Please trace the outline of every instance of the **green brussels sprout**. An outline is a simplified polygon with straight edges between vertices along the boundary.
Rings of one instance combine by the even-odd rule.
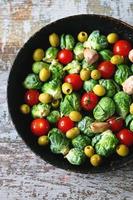
[[[116,88],[114,84],[113,80],[109,79],[101,79],[100,81],[99,79],[99,84],[103,86],[106,90],[106,96],[111,97],[113,97],[114,96],[116,92]]]
[[[89,36],[87,42],[84,43],[85,47],[90,47],[88,48],[92,47],[91,48],[96,50],[99,51],[103,49],[107,48],[108,44],[106,36],[102,35],[100,35],[100,31],[98,30],[96,30],[92,32]]]
[[[117,114],[121,116],[123,118],[125,118],[129,112],[131,101],[131,97],[129,95],[122,91],[121,91],[117,93],[116,93],[114,97],[114,101],[116,105],[116,110]]]
[[[117,65],[118,68],[115,73],[114,78],[114,79],[116,82],[117,83],[121,85],[122,85],[123,82],[131,75],[131,71],[129,67],[127,65],[121,64],[122,65]]]
[[[86,157],[83,151],[78,148],[72,148],[69,152],[65,157],[71,164],[76,165],[80,165],[84,163]]]
[[[110,117],[115,113],[115,104],[113,100],[109,97],[105,97],[101,98],[101,99],[96,106],[93,111],[94,118],[99,121],[101,121],[101,122],[106,120]]]
[[[68,34],[64,35],[66,34],[62,34],[61,37],[60,45],[61,49],[67,49],[72,50],[74,48],[75,42],[75,41],[72,35]]]
[[[97,80],[89,79],[91,80],[84,81],[83,88],[86,92],[92,91],[95,85],[99,83],[98,82]]]
[[[110,60],[113,55],[113,52],[112,51],[108,49],[105,49],[99,52],[99,53],[101,56],[103,60],[111,61]]]
[[[43,61],[50,63],[55,59],[56,59],[58,51],[58,49],[54,47],[50,47],[46,50],[45,57],[44,56]]]
[[[42,68],[49,68],[49,64],[45,63],[41,61],[37,61],[39,62],[34,62],[32,66],[32,70],[35,74],[39,74],[39,72],[40,72]]]
[[[32,74],[28,74],[23,83],[24,87],[27,89],[40,89],[42,85],[42,83],[39,78],[38,75],[34,74],[30,73]]]
[[[130,130],[133,131],[133,115],[131,114],[130,114],[126,117],[125,121],[126,123],[126,127],[129,127]]]
[[[66,155],[69,151],[69,147],[70,143],[69,139],[66,138],[64,134],[59,131],[59,129],[55,128],[54,128],[50,130],[48,134],[48,137],[50,141],[50,148],[53,153],[57,154],[61,154]]]
[[[57,60],[53,60],[50,66],[49,67],[50,71],[52,72],[52,76],[51,79],[61,80],[63,78],[64,74],[63,67]]]
[[[91,144],[91,139],[86,135],[82,135],[84,134],[80,135],[79,135],[73,139],[72,138],[72,143],[73,147],[78,148],[83,150],[85,146],[87,146]]]
[[[54,99],[58,99],[62,98],[62,95],[61,88],[59,80],[53,79],[55,80],[50,81],[46,83],[44,83],[44,85],[42,87],[42,91],[43,93],[47,93],[51,95]]]
[[[81,67],[80,63],[76,60],[71,61],[73,62],[67,64],[63,69],[63,70],[68,72],[69,74],[78,73],[80,72]]]
[[[116,90],[116,92],[119,92],[121,90],[121,86],[118,84],[113,80],[112,81],[115,86]]]
[[[90,70],[91,71],[95,69],[96,69],[96,67],[93,63],[93,66],[92,64],[88,64],[85,59],[83,59],[82,64],[82,68],[86,68]]]
[[[83,60],[84,56],[84,50],[83,43],[78,42],[74,48],[73,51],[75,55],[75,59],[79,61]]]
[[[101,134],[100,135],[96,135],[92,140],[92,145],[95,149],[97,154],[101,155],[102,156],[107,157],[113,153],[114,153],[117,145],[119,141],[118,140],[114,134],[113,134],[111,130],[106,130],[108,131],[105,131]]]
[[[64,99],[63,98],[60,104],[60,108],[61,116],[66,115],[70,115],[68,114],[72,111],[79,111],[80,109],[80,100],[77,94],[73,93],[70,94],[65,96]]]
[[[78,121],[78,127],[80,130],[82,132],[86,135],[90,137],[94,136],[94,132],[92,131],[90,126],[92,122],[93,124],[94,120],[94,119],[88,116],[86,116],[83,118],[82,119],[79,123]]]
[[[38,104],[33,106],[31,110],[32,117],[35,118],[42,118],[47,116],[50,112],[50,105],[42,103],[40,103]]]
[[[50,113],[47,117],[47,120],[51,123],[55,123],[59,120],[60,116],[60,113],[56,110],[54,110],[51,112]]]
[[[131,71],[133,74],[133,63],[131,66]]]

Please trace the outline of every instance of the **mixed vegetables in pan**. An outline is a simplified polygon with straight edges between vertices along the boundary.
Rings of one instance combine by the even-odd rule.
[[[99,166],[105,158],[109,157],[115,154],[122,157],[127,156],[133,143],[133,56],[133,49],[132,45],[129,41],[122,39],[115,33],[111,33],[106,36],[102,34],[98,29],[90,33],[80,32],[75,39],[71,34],[63,34],[60,36],[55,33],[49,34],[49,48],[45,49],[39,48],[34,50],[33,55],[33,64],[31,67],[31,73],[26,76],[23,85],[25,89],[24,102],[20,107],[21,113],[31,115],[31,124],[29,124],[29,134],[35,135],[36,141],[40,146],[49,146],[50,150],[55,154],[62,154],[72,165],[80,165],[87,161],[95,167]]]

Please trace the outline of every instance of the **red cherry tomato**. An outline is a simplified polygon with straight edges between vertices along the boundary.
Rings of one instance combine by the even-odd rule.
[[[89,111],[93,110],[96,105],[97,104],[99,99],[97,95],[95,93],[91,92],[87,92],[86,94],[85,92],[81,98],[81,107],[85,110]]]
[[[116,137],[119,139],[120,143],[124,144],[128,146],[129,146],[133,145],[133,132],[127,129],[122,129],[121,131],[116,134]]]
[[[25,100],[25,101],[28,105],[32,106],[38,103],[39,101],[38,96],[39,98],[39,92],[36,90],[28,90],[25,94],[25,98],[24,96]]]
[[[111,130],[115,132],[118,131],[119,131],[123,128],[124,124],[124,120],[122,118],[118,117],[119,118],[115,117],[111,117],[111,118],[107,120],[110,126]]]
[[[74,123],[69,117],[63,116],[65,117],[60,118],[58,122],[58,128],[61,132],[65,133],[70,129],[74,127]]]
[[[31,124],[31,130],[34,135],[39,136],[46,135],[48,132],[50,128],[49,122],[45,119],[41,118],[36,118],[38,119],[34,119]]]
[[[67,49],[62,49],[64,50],[59,51],[57,58],[58,58],[59,62],[63,64],[67,64],[72,61],[73,57],[73,55],[72,51],[71,51]]]
[[[83,85],[83,82],[78,74],[71,74],[67,75],[64,79],[64,82],[70,83],[72,86],[74,90],[80,90]]]
[[[103,63],[102,61],[98,67],[99,72],[100,71],[102,78],[106,78],[104,79],[110,78],[114,75],[115,69],[115,65],[114,65],[109,61],[103,61]]]
[[[124,56],[128,56],[129,51],[132,49],[131,43],[125,40],[121,40],[117,41],[114,45],[113,49],[113,53],[119,55]]]

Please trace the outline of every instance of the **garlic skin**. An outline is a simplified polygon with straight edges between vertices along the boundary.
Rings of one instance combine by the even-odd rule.
[[[109,124],[106,122],[93,122],[90,126],[92,131],[95,133],[101,133],[109,129]]]
[[[123,91],[128,94],[131,95],[133,94],[133,76],[131,76],[122,83]]]
[[[84,51],[84,57],[86,61],[88,64],[92,64],[96,62],[99,58],[99,56],[97,52],[98,51],[96,51],[92,49],[86,48]]]
[[[133,49],[131,50],[130,51],[128,55],[129,60],[133,63]]]

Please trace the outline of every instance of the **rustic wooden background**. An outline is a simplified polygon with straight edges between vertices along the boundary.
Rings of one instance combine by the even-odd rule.
[[[11,122],[7,107],[6,98],[6,91],[7,79],[14,59],[17,53],[26,40],[35,32],[50,22],[63,17],[76,14],[85,13],[94,13],[112,16],[123,20],[133,25],[133,0],[53,0],[0,0],[0,200],[61,200],[133,200],[133,161],[122,169],[117,171],[99,174],[89,174],[85,175],[81,174],[77,174],[58,169],[43,161],[33,153],[27,147],[18,135]]]

